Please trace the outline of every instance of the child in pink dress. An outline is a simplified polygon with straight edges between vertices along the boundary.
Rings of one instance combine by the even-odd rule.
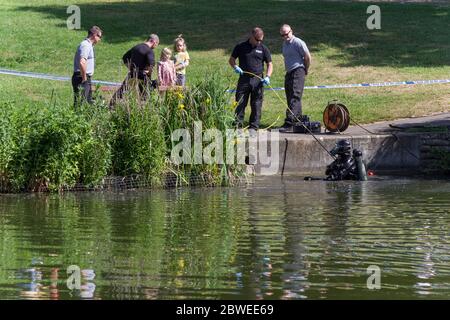
[[[172,52],[169,48],[164,48],[161,53],[160,61],[158,63],[158,85],[163,89],[174,86],[176,83],[176,73],[174,63],[171,59]]]

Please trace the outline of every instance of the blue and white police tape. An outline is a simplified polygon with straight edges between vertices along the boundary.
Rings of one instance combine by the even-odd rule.
[[[390,82],[370,83],[348,84],[322,85],[316,86],[305,86],[304,89],[338,89],[344,88],[367,87],[386,87],[391,86],[410,85],[414,85],[423,84],[421,85],[435,84],[450,83],[450,79],[441,79],[437,80],[416,80],[412,81]],[[277,87],[275,88],[265,88],[265,90],[272,91],[282,91],[286,89],[283,87]],[[228,92],[237,92],[233,88],[232,90],[228,90]]]
[[[304,89],[340,89],[344,88],[369,87],[386,87],[390,86],[411,85],[424,85],[435,84],[450,83],[450,79],[442,79],[438,80],[417,80],[411,81],[389,82],[370,83],[348,84],[323,85],[315,86],[305,86]],[[71,78],[62,76],[58,76],[46,74],[22,71],[18,71],[5,69],[0,69],[0,74],[34,78],[51,80],[64,81],[70,81]],[[97,80],[93,80],[92,83],[96,84],[114,86],[120,86],[121,83]],[[285,87],[279,87],[275,88],[265,88],[265,90],[272,91],[283,91]],[[236,91],[236,90],[232,89],[226,91],[232,93]]]
[[[0,69],[0,74],[3,74],[17,76],[33,78],[49,80],[64,81],[71,81],[71,77],[58,76],[46,74],[30,72],[22,71],[9,70],[5,69]],[[122,84],[120,83],[104,81],[99,81],[93,80],[92,83],[95,84],[106,85],[115,86],[119,86]]]

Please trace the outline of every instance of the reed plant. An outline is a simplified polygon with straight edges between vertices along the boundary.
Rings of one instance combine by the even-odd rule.
[[[201,123],[201,133],[203,138],[205,132],[210,129],[218,129],[222,134],[223,140],[221,145],[226,146],[226,130],[234,128],[234,104],[230,102],[227,85],[221,79],[221,75],[217,73],[212,73],[188,89],[177,88],[167,91],[158,97],[156,104],[161,118],[164,125],[164,134],[167,145],[173,148],[176,142],[171,140],[172,133],[177,129],[188,129],[193,141],[196,124]],[[235,164],[217,163],[206,163],[202,161],[202,164],[190,164],[172,165],[170,169],[177,175],[179,182],[187,184],[192,183],[191,179],[201,179],[203,184],[208,185],[218,185],[229,184],[238,176],[243,175],[243,167]],[[211,142],[206,139],[202,139],[202,150]],[[194,160],[194,148],[191,148],[191,153],[190,158]]]
[[[135,90],[131,90],[118,105],[116,105],[111,115],[112,122],[114,125],[116,132],[113,144],[112,169],[112,174],[123,176],[135,174],[143,175],[149,181],[155,185],[161,185],[163,182],[162,177],[167,169],[166,156],[168,151],[164,136],[163,125],[158,112],[154,109],[155,107],[152,102],[155,98],[151,97],[146,101],[141,101]]]
[[[221,164],[187,164],[175,165],[169,160],[172,146],[171,135],[176,129],[188,129],[193,134],[194,124],[201,120],[203,132],[208,129],[215,128],[223,132],[233,126],[234,112],[224,87],[217,76],[212,76],[187,89],[176,89],[160,93],[156,91],[151,92],[147,100],[142,101],[133,89],[111,110],[98,100],[94,105],[82,105],[76,108],[69,104],[53,102],[16,106],[10,103],[4,103],[0,109],[0,178],[3,185],[7,185],[9,191],[40,191],[44,190],[57,191],[80,184],[87,186],[96,186],[101,184],[103,179],[108,176],[118,176],[141,175],[154,186],[166,184],[164,177],[176,176],[176,184],[190,184],[201,179],[202,184],[209,185],[229,184],[236,177],[243,173],[242,166]]]
[[[89,123],[85,122],[77,112],[68,106],[57,104],[48,104],[40,106],[26,106],[9,109],[8,119],[12,136],[10,143],[9,158],[5,158],[1,161],[8,164],[3,174],[8,178],[13,190],[28,190],[37,191],[46,189],[57,190],[66,185],[72,185],[76,183],[81,173],[79,163],[83,153],[83,143],[89,139],[90,128]]]

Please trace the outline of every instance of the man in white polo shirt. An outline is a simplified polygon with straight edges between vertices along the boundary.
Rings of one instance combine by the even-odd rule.
[[[301,119],[302,113],[302,105],[301,101],[305,82],[305,77],[308,73],[311,62],[311,55],[304,41],[294,36],[292,29],[289,25],[285,24],[280,28],[280,34],[283,39],[282,53],[284,58],[286,74],[285,75],[285,90],[288,107],[286,114],[285,123],[279,132],[293,132],[293,125]]]
[[[91,77],[94,73],[95,65],[95,58],[93,46],[97,44],[102,39],[102,30],[96,26],[89,28],[88,37],[81,42],[77,49],[74,59],[74,72],[72,78],[72,83],[74,94],[74,105],[75,107],[80,104],[84,100],[91,104],[92,102]]]

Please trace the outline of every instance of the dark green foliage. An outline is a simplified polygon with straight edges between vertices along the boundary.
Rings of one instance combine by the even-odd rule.
[[[217,73],[212,73],[188,90],[180,90],[168,91],[156,101],[164,125],[165,137],[167,145],[174,147],[174,143],[170,139],[173,131],[180,128],[189,129],[192,142],[194,141],[194,127],[195,123],[201,122],[201,127],[202,137],[208,129],[217,129],[223,134],[223,156],[225,159],[226,145],[226,129],[233,128],[234,116],[234,108],[230,101],[229,96],[226,90],[229,89],[221,80],[221,75]],[[189,176],[201,177],[206,185],[219,185],[228,183],[229,179],[241,174],[242,166],[222,164],[184,164],[173,168],[177,175],[181,183],[189,184]],[[203,142],[203,148],[207,146],[210,142]],[[194,159],[194,147],[192,151],[191,159]]]
[[[116,129],[111,121],[111,114],[108,109],[103,108],[87,106],[84,105],[81,115],[89,125],[89,132],[82,144],[82,154],[80,160],[80,168],[81,172],[80,181],[86,185],[96,185],[106,176],[110,173],[112,162],[112,145],[115,140]]]
[[[114,174],[119,175],[142,174],[157,182],[165,168],[165,159],[167,152],[167,148],[165,143],[163,127],[157,111],[156,111],[148,105],[141,106],[136,102],[124,104],[116,108],[112,116],[112,120],[116,129],[116,134],[113,146],[113,162]]]
[[[94,108],[83,107],[74,111],[71,106],[56,104],[17,107],[5,106],[1,110],[2,116],[0,168],[1,176],[10,183],[13,190],[58,190],[65,186],[71,186],[78,182],[89,184],[98,182],[109,171],[111,154],[109,140],[112,131],[108,123],[108,114],[104,111]]]
[[[87,186],[98,186],[106,176],[142,175],[154,185],[161,185],[166,174],[173,174],[181,181],[189,183],[189,176],[196,175],[202,177],[209,184],[222,184],[240,171],[239,167],[216,164],[181,165],[176,166],[169,162],[172,144],[170,138],[173,130],[183,128],[193,130],[194,121],[202,121],[204,131],[210,128],[216,128],[222,131],[232,126],[233,112],[229,105],[228,97],[218,78],[213,76],[187,90],[167,92],[164,96],[154,92],[145,103],[140,101],[131,93],[112,111],[102,105],[84,105],[76,109],[69,105],[57,103],[15,106],[11,103],[2,104],[0,111],[0,182],[10,191],[22,191],[61,190],[66,187],[72,187],[77,183]]]

